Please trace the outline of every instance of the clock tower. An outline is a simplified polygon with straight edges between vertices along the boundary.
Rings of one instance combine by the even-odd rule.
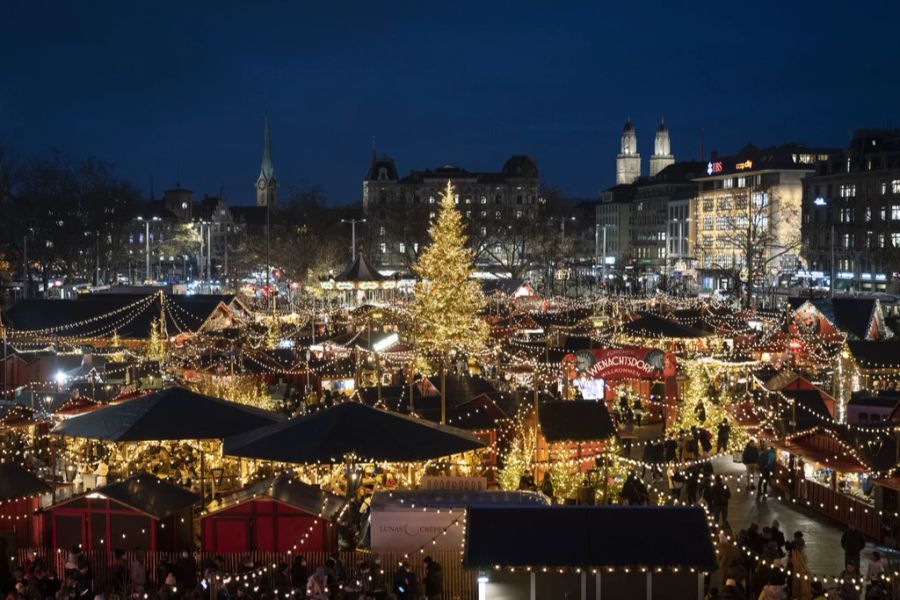
[[[256,197],[258,206],[274,206],[276,202],[278,186],[271,157],[269,129],[267,116],[264,125],[263,156],[259,175],[256,184]]]

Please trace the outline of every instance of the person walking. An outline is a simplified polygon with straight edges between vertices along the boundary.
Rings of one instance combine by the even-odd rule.
[[[717,435],[716,454],[718,454],[727,451],[730,437],[731,427],[726,417],[717,427]]]
[[[710,498],[712,503],[711,508],[714,524],[725,523],[728,521],[728,503],[731,496],[730,490],[720,475],[716,475],[714,482],[711,488]]]
[[[860,561],[860,554],[866,543],[864,535],[856,529],[851,521],[843,534],[840,541],[845,557],[845,563],[851,563],[858,568]]]
[[[146,568],[144,564],[144,552],[141,548],[135,551],[134,558],[131,565],[130,579],[131,583],[132,593],[142,595],[146,592],[147,577]]]
[[[805,553],[805,542],[802,537],[795,539],[791,546],[789,561],[791,576],[791,598],[798,600],[811,600],[812,595],[811,586],[812,577],[807,563],[807,559]]]
[[[742,453],[742,462],[746,468],[747,478],[747,490],[749,491],[753,489],[753,476],[757,471],[757,464],[759,456],[759,450],[754,439],[752,437],[746,444]]]
[[[394,577],[394,591],[398,600],[416,600],[418,596],[417,581],[414,573],[410,570],[410,566],[408,562],[404,560],[400,565]]]
[[[761,442],[761,448],[759,458],[757,462],[760,472],[756,499],[768,498],[768,489],[774,467],[775,457],[775,452],[773,447],[766,448]]]
[[[443,581],[442,570],[440,564],[434,561],[431,556],[426,556],[423,561],[425,571],[424,576],[425,597],[429,600],[443,600]]]
[[[845,568],[839,576],[840,583],[838,589],[838,597],[842,600],[860,600],[859,581],[859,573],[854,562],[847,562]]]

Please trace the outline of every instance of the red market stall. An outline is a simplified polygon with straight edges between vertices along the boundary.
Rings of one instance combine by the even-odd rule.
[[[332,523],[343,510],[345,503],[343,498],[286,476],[281,476],[260,483],[226,497],[221,506],[214,508],[200,520],[203,551],[220,553],[259,551],[285,552],[290,551],[324,552],[336,547],[336,530]]]
[[[601,348],[580,350],[563,358],[566,376],[575,386],[587,391],[592,390],[592,382],[600,382],[601,389],[593,393],[584,393],[585,399],[603,398],[609,403],[615,403],[617,399],[613,382],[623,382],[636,383],[637,391],[644,400],[650,400],[654,384],[662,381],[664,389],[664,399],[667,409],[669,404],[677,401],[678,391],[676,378],[677,370],[675,354],[657,349],[634,347],[622,347],[620,348]]]
[[[48,508],[45,514],[45,523],[51,547],[57,549],[78,546],[88,552],[105,549],[109,552],[115,549],[132,550],[140,548],[152,551],[176,551],[190,548],[194,504],[201,500],[196,494],[145,473],[140,473],[128,479],[95,489],[89,493],[71,498]]]
[[[0,463],[0,539],[6,540],[6,549],[10,551],[20,547],[31,547],[39,545],[41,526],[40,517],[36,514],[40,505],[40,495],[51,492],[51,488],[43,481],[17,463]]]

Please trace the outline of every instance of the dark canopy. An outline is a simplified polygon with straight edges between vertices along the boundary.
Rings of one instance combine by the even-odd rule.
[[[150,337],[153,321],[161,315],[159,294],[142,295],[122,294],[85,294],[74,300],[25,299],[17,301],[3,316],[11,330],[24,331],[43,330],[47,333],[77,337],[94,337],[97,331],[105,332],[102,337],[111,336],[114,329],[121,338],[146,339]],[[174,333],[185,331],[196,332],[221,305],[228,306],[234,301],[234,295],[165,295],[166,309],[162,311],[165,315],[167,332]]]
[[[100,495],[125,505],[145,514],[160,520],[191,506],[200,500],[199,496],[185,489],[145,473],[138,473],[130,478],[92,490],[90,495]],[[76,500],[81,497],[77,497],[61,504]]]
[[[541,430],[547,442],[583,442],[604,440],[616,436],[616,428],[612,421],[606,406],[605,402],[588,400],[572,401],[562,401],[554,400],[540,403],[538,413]]]
[[[667,319],[648,313],[642,313],[640,317],[623,325],[623,331],[635,336],[659,338],[696,338],[707,337],[711,333],[683,325],[676,321]]]
[[[647,506],[609,506],[587,507],[552,506],[512,508],[474,507],[467,510],[464,564],[467,568],[490,568],[495,565],[518,567],[619,567],[629,566],[666,567],[673,566],[712,570],[716,568],[716,559],[705,514],[701,507]]]
[[[179,387],[171,387],[118,404],[99,409],[63,422],[53,430],[55,434],[113,441],[150,441],[204,439],[219,439],[275,423],[283,419],[280,415],[233,402],[201,394]]]
[[[17,463],[0,463],[0,502],[22,498],[50,492],[51,488],[42,480]]]
[[[346,402],[324,410],[226,439],[223,448],[223,454],[281,462],[310,464],[319,462],[342,461],[345,455],[351,454],[363,461],[412,461],[433,459],[483,447],[483,443],[465,431],[366,406],[355,402]]]

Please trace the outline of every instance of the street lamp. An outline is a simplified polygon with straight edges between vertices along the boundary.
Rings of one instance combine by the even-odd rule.
[[[161,217],[155,216],[146,219],[139,215],[135,220],[142,221],[145,225],[145,281],[151,281],[150,272],[150,253],[149,230],[151,221],[161,221]]]
[[[364,218],[362,219],[341,219],[341,223],[351,224],[351,261],[355,259],[356,253],[356,233],[355,235],[356,225],[359,224],[366,223],[366,219]]]

